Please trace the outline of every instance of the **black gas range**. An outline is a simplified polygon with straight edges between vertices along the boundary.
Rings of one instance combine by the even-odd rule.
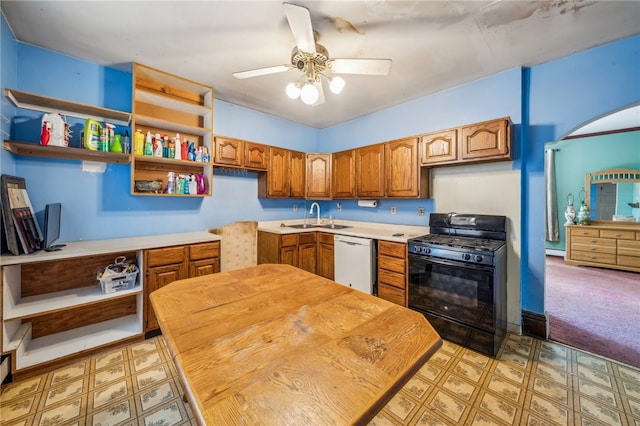
[[[506,332],[506,253],[507,221],[505,216],[446,213],[432,213],[429,220],[430,234],[408,240],[409,258],[408,307],[424,314],[442,337],[490,355],[496,355]]]

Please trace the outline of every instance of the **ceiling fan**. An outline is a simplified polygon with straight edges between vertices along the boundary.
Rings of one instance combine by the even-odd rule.
[[[328,50],[317,42],[319,34],[313,30],[310,13],[306,7],[289,3],[283,3],[286,16],[296,44],[292,51],[290,64],[267,67],[232,73],[235,78],[242,79],[277,73],[296,69],[304,74],[297,80],[289,84],[286,89],[287,95],[294,100],[300,97],[303,102],[309,105],[319,105],[324,103],[324,94],[321,79],[326,79],[332,92],[337,94],[341,92],[345,84],[343,78],[331,74],[387,75],[391,67],[392,59],[363,59],[349,58],[341,59],[329,57]]]

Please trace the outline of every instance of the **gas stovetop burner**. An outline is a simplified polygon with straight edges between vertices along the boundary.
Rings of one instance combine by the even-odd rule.
[[[428,245],[448,247],[473,251],[495,251],[504,244],[504,241],[487,239],[483,238],[463,237],[433,234],[427,234],[427,235],[413,239],[417,242]]]

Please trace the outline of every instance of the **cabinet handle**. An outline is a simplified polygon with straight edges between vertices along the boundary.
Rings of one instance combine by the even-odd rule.
[[[621,234],[615,234],[615,237],[620,237],[623,235]]]
[[[593,239],[589,242],[594,243],[598,242],[596,241],[598,240]]]
[[[597,256],[590,256],[590,259],[594,260],[597,259]]]
[[[593,247],[592,246],[591,251],[594,251],[598,249],[595,247]]]

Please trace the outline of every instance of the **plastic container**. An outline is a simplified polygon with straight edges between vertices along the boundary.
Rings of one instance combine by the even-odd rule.
[[[135,286],[137,275],[139,271],[137,265],[131,263],[127,263],[125,256],[121,256],[115,259],[115,263],[97,271],[97,276],[102,292],[107,294],[115,292],[119,290],[131,289]]]
[[[84,139],[83,144],[86,149],[97,151],[99,149],[101,133],[101,126],[99,122],[90,118],[85,121],[84,132]]]

